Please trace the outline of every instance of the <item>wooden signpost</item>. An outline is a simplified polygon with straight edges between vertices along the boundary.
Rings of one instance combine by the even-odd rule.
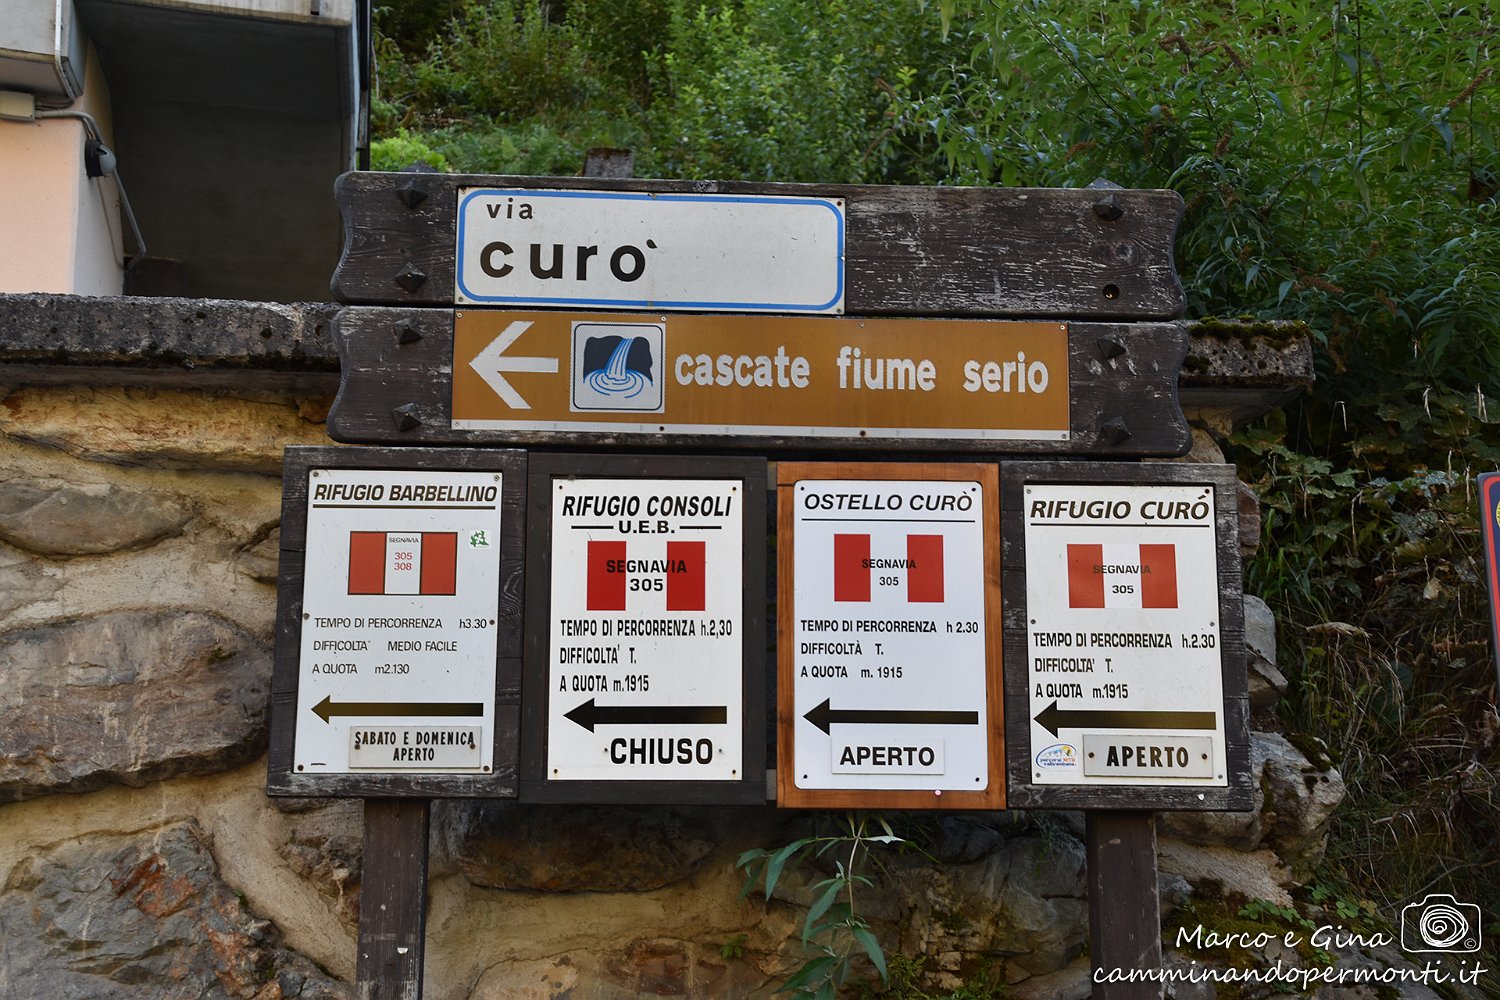
[[[1006,660],[1025,668],[1006,671],[1009,793],[1011,805],[1042,808],[1247,809],[1252,801],[1236,489],[1233,467],[1220,465],[1006,462],[1001,467],[1002,527],[1005,538],[1003,577]]]
[[[765,196],[841,202],[845,220],[843,313],[861,316],[964,316],[1132,321],[1172,319],[1182,314],[1186,302],[1173,261],[1173,244],[1184,204],[1173,191],[803,185],[736,182],[355,172],[341,176],[335,190],[345,229],[344,251],[332,281],[333,292],[342,302],[364,305],[451,307],[457,299],[457,232],[461,199],[473,193],[504,190],[521,203],[527,191],[542,193],[585,191],[602,194]],[[513,240],[501,229],[490,230],[488,239],[511,241],[517,263],[530,273],[530,245],[538,244],[538,271],[552,273],[552,247],[561,245],[567,270],[550,280],[560,287],[577,284],[578,247],[596,246],[599,253],[585,257],[591,272],[607,267],[616,250],[643,235],[634,230],[600,229],[586,238],[571,230],[541,230],[514,211],[510,220],[519,234]],[[719,210],[704,208],[700,225],[722,245],[744,240],[743,230],[716,228]],[[761,254],[754,267],[789,278],[768,254]],[[728,265],[718,270],[721,279],[736,280]]]
[[[267,790],[270,795],[365,798],[364,862],[356,971],[362,997],[420,998],[425,922],[429,801],[433,797],[516,797],[518,784],[525,455],[514,451],[296,447],[286,451]]]
[[[1232,469],[1121,461],[1184,454],[1191,440],[1176,388],[1188,345],[1172,247],[1183,204],[1173,191],[914,188],[350,173],[336,187],[347,238],[332,289],[346,303],[335,328],[343,374],[327,428],[336,440],[381,447],[288,453],[270,782],[272,794],[368,796],[359,995],[420,997],[428,798],[484,794],[540,802],[756,803],[766,800],[765,493],[769,460],[778,461],[776,799],[783,807],[1086,809],[1094,967],[1145,968],[1160,962],[1153,809],[1245,809],[1251,790]],[[1155,997],[1150,983],[1098,983],[1096,998]],[[498,511],[488,509],[482,472],[496,477]],[[847,463],[849,451],[901,460]]]

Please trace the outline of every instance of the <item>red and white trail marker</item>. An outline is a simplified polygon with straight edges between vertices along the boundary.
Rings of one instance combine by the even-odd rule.
[[[1069,595],[1068,606],[1072,608],[1176,608],[1178,604],[1178,588],[1175,544],[1096,543],[1067,545]]]
[[[402,532],[352,531],[349,535],[348,595],[455,595],[458,537],[457,532]]]
[[[905,536],[905,558],[895,560],[897,571],[905,574],[906,600],[912,603],[942,603],[944,599],[944,536],[940,534],[909,534]],[[866,603],[871,601],[871,583],[873,567],[871,556],[871,537],[869,533],[855,534],[834,534],[833,597],[834,602]]]
[[[704,611],[706,598],[706,543],[702,541],[667,541],[664,559],[630,559],[631,545],[624,540],[589,540],[587,551],[586,608],[590,611],[627,611],[631,579],[640,580],[653,575],[664,576],[665,611]],[[636,544],[636,551],[649,549],[646,544]]]

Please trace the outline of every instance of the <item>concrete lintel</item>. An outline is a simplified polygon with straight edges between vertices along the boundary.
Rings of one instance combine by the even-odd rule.
[[[229,382],[262,386],[297,381],[325,387],[334,382],[340,365],[329,329],[339,306],[321,303],[281,304],[241,300],[12,294],[0,296],[0,381],[140,384],[168,382],[199,386]],[[1192,323],[1189,354],[1180,380],[1183,408],[1223,412],[1238,426],[1277,407],[1310,388],[1314,381],[1312,350],[1307,328],[1299,323],[1207,322]]]
[[[0,381],[136,384],[178,384],[186,387],[230,384],[263,387],[298,384],[325,389],[336,381],[338,358],[328,329],[337,307],[328,303],[286,304],[214,299],[79,296],[40,294],[0,294]]]
[[[1185,410],[1219,411],[1236,427],[1276,409],[1312,388],[1315,379],[1310,331],[1305,323],[1286,321],[1221,320],[1213,319],[1189,323],[1189,350],[1180,380],[1180,399]]]

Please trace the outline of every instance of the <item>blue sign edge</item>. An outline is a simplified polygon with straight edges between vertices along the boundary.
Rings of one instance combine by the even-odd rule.
[[[1480,474],[1477,478],[1480,508],[1480,530],[1488,571],[1487,576],[1492,632],[1492,651],[1495,657],[1497,685],[1500,685],[1500,472]]]
[[[762,311],[825,313],[844,298],[845,276],[846,218],[839,207],[827,199],[819,198],[778,197],[700,194],[616,192],[476,188],[468,191],[457,206],[455,273],[456,288],[475,304],[492,303],[527,305],[589,306],[652,309],[738,309]],[[468,201],[482,195],[523,196],[622,200],[629,201],[663,201],[788,204],[806,206],[819,205],[831,211],[837,220],[837,287],[833,297],[821,304],[690,301],[686,300],[600,299],[479,295],[468,289],[463,283],[465,210]]]

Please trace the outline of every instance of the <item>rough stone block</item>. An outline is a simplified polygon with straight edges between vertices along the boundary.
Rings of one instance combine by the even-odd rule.
[[[277,927],[256,917],[223,879],[196,823],[185,823],[132,835],[98,834],[67,842],[15,866],[0,893],[0,981],[7,996],[110,1000],[168,997],[295,998],[322,1000],[351,997],[349,989],[297,954],[281,946]]]
[[[0,544],[0,615],[5,615],[18,608],[48,598],[59,590],[63,584],[55,569],[49,569],[40,560]]]
[[[120,612],[0,633],[0,663],[6,664],[6,683],[0,687],[0,801],[21,800],[53,792],[92,790],[114,782],[137,787],[172,775],[213,773],[251,761],[265,750],[271,654],[246,631],[215,615],[199,612]]]
[[[1285,693],[1289,682],[1277,668],[1276,627],[1274,615],[1264,601],[1254,595],[1245,595],[1245,636],[1250,704],[1253,709],[1266,710],[1273,708]]]
[[[143,546],[165,537],[178,534],[193,514],[192,506],[173,497],[138,491],[112,484],[72,484],[56,479],[11,479],[0,481],[0,538],[27,551],[53,556],[69,556],[104,553]]]
[[[288,839],[277,848],[277,852],[294,872],[313,883],[323,895],[333,901],[335,912],[350,926],[357,926],[363,858],[363,809],[361,800],[312,800],[316,805],[299,814]]]
[[[1263,846],[1271,847],[1297,873],[1307,870],[1322,857],[1333,812],[1345,795],[1345,786],[1339,773],[1324,762],[1315,764],[1278,733],[1251,732],[1251,773],[1254,778],[1252,810],[1241,812],[1175,812],[1163,814],[1160,823],[1163,834],[1201,845],[1221,845],[1248,852]]]
[[[1314,764],[1279,733],[1254,734],[1266,745],[1266,764],[1263,773],[1269,834],[1266,841],[1299,877],[1306,875],[1323,857],[1333,814],[1346,795],[1345,783],[1336,768]]]
[[[146,388],[69,386],[59,387],[34,386],[16,389],[0,400],[0,434],[67,453],[81,459],[120,465],[191,469],[211,469],[272,474],[280,472],[284,445],[329,443],[323,427],[300,417],[295,402],[270,399],[248,399],[226,392],[208,393]]]
[[[736,811],[728,808],[672,807],[574,806],[565,809],[488,800],[445,803],[434,815],[434,825],[455,862],[472,884],[493,888],[555,891],[645,891],[659,888],[687,878],[734,826]]]
[[[1083,952],[1087,935],[1087,905],[1085,899],[1085,859],[1083,845],[1062,831],[1046,835],[1030,835],[1009,840],[988,856],[971,864],[935,866],[925,861],[889,867],[893,893],[911,908],[901,932],[901,950],[907,954],[932,955],[953,952],[970,955],[1018,956],[1032,975],[1057,971]]]

